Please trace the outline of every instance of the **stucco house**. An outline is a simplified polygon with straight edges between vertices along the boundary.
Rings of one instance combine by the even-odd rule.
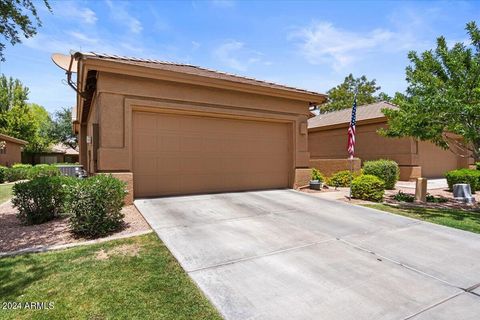
[[[5,166],[10,166],[16,163],[21,163],[21,155],[23,147],[28,143],[26,141],[9,136],[8,135],[0,134],[0,165]]]
[[[144,197],[275,188],[288,188],[298,184],[304,184],[310,177],[307,137],[307,120],[310,116],[309,107],[326,101],[326,96],[322,94],[207,69],[190,65],[93,53],[76,53],[71,56],[53,58],[68,74],[72,71],[77,71],[77,83],[70,83],[78,91],[74,127],[79,139],[80,162],[89,173],[112,173],[122,179],[129,181],[135,197]]]
[[[381,128],[387,128],[387,119],[381,110],[398,108],[396,106],[387,102],[379,102],[373,104],[358,106],[357,111],[355,156],[363,161],[381,159],[381,158],[394,160],[399,164],[401,172],[400,180],[410,180],[421,176],[429,178],[436,178],[443,177],[445,172],[454,169],[468,167],[470,158],[457,155],[462,153],[461,149],[454,152],[440,148],[429,142],[419,141],[412,138],[389,138],[379,135],[377,131]],[[351,109],[345,109],[316,116],[308,120],[308,141],[310,154],[313,159],[343,159],[347,158],[346,146],[347,142],[347,130],[351,116]]]

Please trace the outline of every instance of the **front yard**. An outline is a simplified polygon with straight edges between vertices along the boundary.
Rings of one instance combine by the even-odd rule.
[[[4,258],[0,258],[0,294],[3,302],[53,302],[53,308],[48,310],[8,310],[0,309],[0,319],[151,319],[221,319],[221,317],[190,279],[155,234],[142,236],[95,245],[82,246],[66,250]]]
[[[364,206],[417,219],[427,221],[433,223],[464,230],[477,233],[480,233],[480,211],[459,209],[436,208],[432,207],[392,205],[384,203],[385,204],[364,204]]]

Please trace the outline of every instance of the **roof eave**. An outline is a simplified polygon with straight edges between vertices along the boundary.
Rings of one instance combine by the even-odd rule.
[[[303,92],[297,92],[293,90],[278,88],[267,87],[260,84],[256,85],[224,79],[217,79],[212,77],[208,77],[167,70],[160,69],[103,59],[98,57],[88,55],[83,57],[83,66],[87,69],[80,72],[84,74],[89,70],[103,71],[105,72],[118,73],[155,79],[207,86],[219,88],[265,95],[278,97],[302,101],[317,105],[326,102],[327,95],[317,93]]]
[[[343,123],[338,123],[327,125],[321,126],[309,127],[308,130],[309,132],[322,131],[330,130],[335,129],[342,128],[346,128],[349,126],[349,122],[341,122]],[[359,120],[356,122],[356,126],[359,126],[369,124],[382,123],[387,122],[387,118],[385,117],[377,117],[379,118],[374,118]]]

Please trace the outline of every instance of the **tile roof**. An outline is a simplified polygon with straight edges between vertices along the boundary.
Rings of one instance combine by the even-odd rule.
[[[141,66],[158,69],[183,73],[217,79],[225,80],[240,83],[249,84],[293,92],[316,95],[323,99],[326,99],[327,95],[316,92],[293,87],[260,80],[243,76],[228,73],[188,64],[163,61],[159,60],[130,57],[107,54],[103,53],[89,52],[83,53],[79,52],[79,54],[85,57],[95,58],[103,60],[118,62],[128,64]]]
[[[62,143],[57,143],[51,147],[51,152],[56,153],[61,153],[69,155],[77,155],[79,154],[78,150],[72,148]]]
[[[351,108],[349,108],[318,115],[308,120],[308,128],[315,128],[322,127],[339,124],[346,124],[350,122],[351,116]],[[397,109],[398,107],[390,103],[383,101],[375,103],[366,105],[358,106],[357,109],[356,118],[357,122],[359,121],[371,119],[381,118],[385,117],[381,110],[386,108],[391,109]]]

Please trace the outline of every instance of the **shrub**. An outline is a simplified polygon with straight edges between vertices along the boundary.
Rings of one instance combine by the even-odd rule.
[[[456,169],[458,170],[453,170],[446,173],[445,177],[446,177],[449,189],[451,192],[453,189],[454,184],[464,183],[469,184],[473,193],[480,190],[480,170],[462,169]]]
[[[0,167],[0,183],[4,183],[6,181],[6,177],[8,169],[7,167],[1,166]]]
[[[323,175],[318,169],[314,168],[312,168],[312,173],[311,180],[318,180],[320,182],[324,182],[325,179]]]
[[[352,181],[351,190],[353,198],[365,200],[378,202],[382,201],[385,189],[384,186],[384,182],[379,178],[373,175],[361,175],[356,178]]]
[[[73,179],[65,177],[39,177],[29,181],[15,183],[12,189],[13,193],[12,203],[18,210],[17,217],[23,224],[39,224],[53,219],[59,216],[63,209],[66,192],[65,184],[69,184]]]
[[[351,182],[353,178],[353,176],[351,172],[347,170],[343,170],[343,171],[336,172],[335,174],[328,179],[327,183],[329,186],[338,187],[349,187]]]
[[[32,167],[28,170],[28,177],[29,179],[33,179],[37,177],[50,176],[57,176],[61,175],[61,173],[59,169],[54,165],[43,164],[39,164]]]
[[[400,172],[398,165],[395,161],[382,159],[381,160],[369,161],[365,161],[363,168],[363,173],[367,175],[373,175],[379,178],[385,182],[385,188],[390,190],[395,188],[395,185],[399,178]]]
[[[6,180],[10,182],[14,182],[15,181],[28,179],[29,171],[32,167],[31,165],[27,164],[14,164],[13,166],[6,171]]]
[[[393,196],[394,200],[401,202],[413,202],[415,198],[414,195],[413,195],[399,191],[398,193]]]
[[[70,221],[70,227],[75,234],[88,237],[97,237],[106,235],[122,227],[124,215],[121,211],[126,193],[126,184],[110,175],[103,175],[101,174],[81,180],[70,187],[67,205],[68,212],[72,214]]]
[[[476,162],[475,164],[476,170],[480,170],[480,162]]]
[[[430,194],[427,194],[426,197],[426,201],[432,203],[443,203],[448,202],[448,199],[444,197],[438,196],[440,197],[436,197]]]

